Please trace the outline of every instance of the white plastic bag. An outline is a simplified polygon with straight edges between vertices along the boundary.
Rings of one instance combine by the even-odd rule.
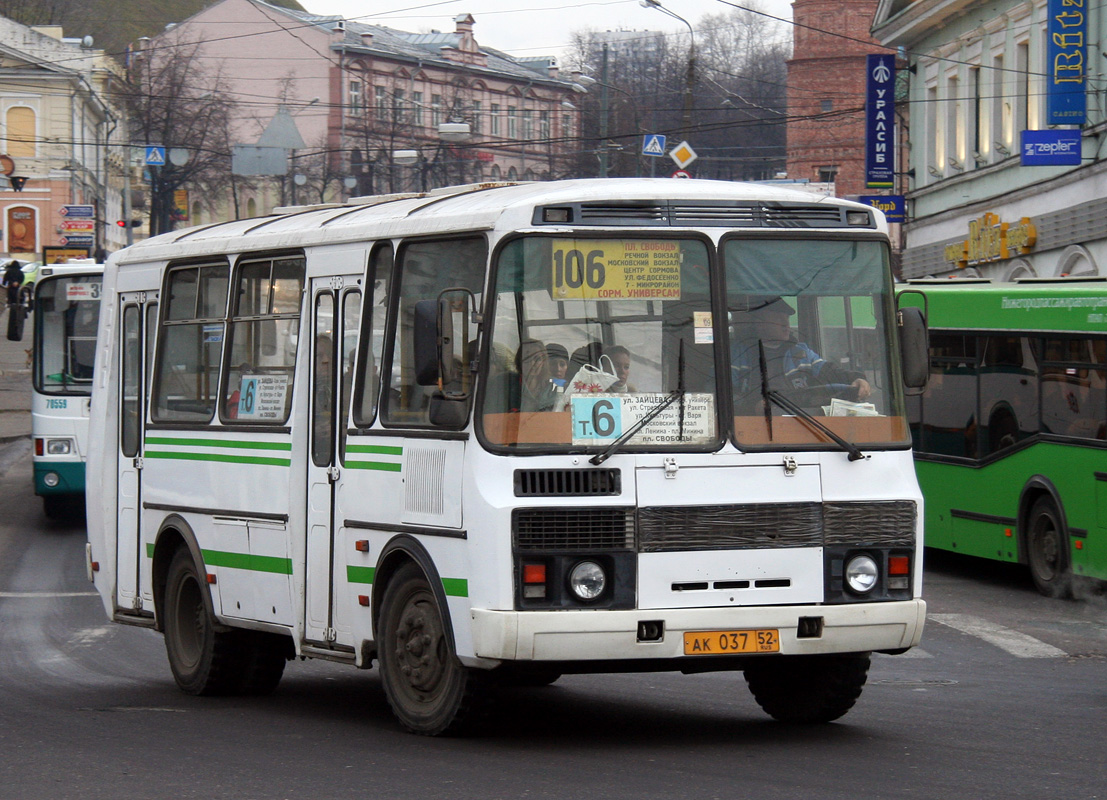
[[[600,366],[585,363],[568,382],[563,393],[559,394],[554,410],[559,411],[564,410],[571,402],[572,396],[607,392],[618,380],[611,358],[603,354],[599,359]],[[608,372],[605,367],[611,369]]]

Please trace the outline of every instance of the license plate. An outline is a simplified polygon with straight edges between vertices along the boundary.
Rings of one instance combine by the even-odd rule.
[[[684,632],[684,655],[728,655],[738,653],[762,653],[779,651],[779,634],[777,629],[758,629],[754,630],[708,631]]]

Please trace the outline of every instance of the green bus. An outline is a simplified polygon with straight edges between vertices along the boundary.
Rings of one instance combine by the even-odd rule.
[[[930,374],[924,393],[907,399],[918,477],[925,500],[925,545],[979,557],[1026,564],[1040,593],[1052,597],[1070,596],[1075,579],[1107,580],[1107,283],[1102,279],[1033,279],[1010,283],[941,280],[913,281],[899,286],[899,305],[922,308],[929,326]]]

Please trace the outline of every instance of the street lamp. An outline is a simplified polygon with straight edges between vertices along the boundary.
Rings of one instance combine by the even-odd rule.
[[[645,8],[653,8],[683,23],[688,27],[690,35],[690,47],[687,67],[682,126],[686,135],[690,131],[693,100],[693,90],[695,78],[695,63],[696,59],[694,31],[692,25],[684,18],[662,5],[659,0],[640,0],[640,5]]]

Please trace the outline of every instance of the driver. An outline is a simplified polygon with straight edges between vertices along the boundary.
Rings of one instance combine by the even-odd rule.
[[[856,389],[856,399],[861,402],[871,396],[871,385],[856,373],[847,372],[837,365],[824,359],[804,343],[799,341],[790,327],[790,317],[795,314],[794,309],[778,296],[757,304],[747,312],[748,335],[737,337],[731,368],[737,398],[756,398],[760,396],[761,385],[759,341],[763,344],[768,387],[789,394],[788,390],[804,389],[831,384],[848,384]]]

